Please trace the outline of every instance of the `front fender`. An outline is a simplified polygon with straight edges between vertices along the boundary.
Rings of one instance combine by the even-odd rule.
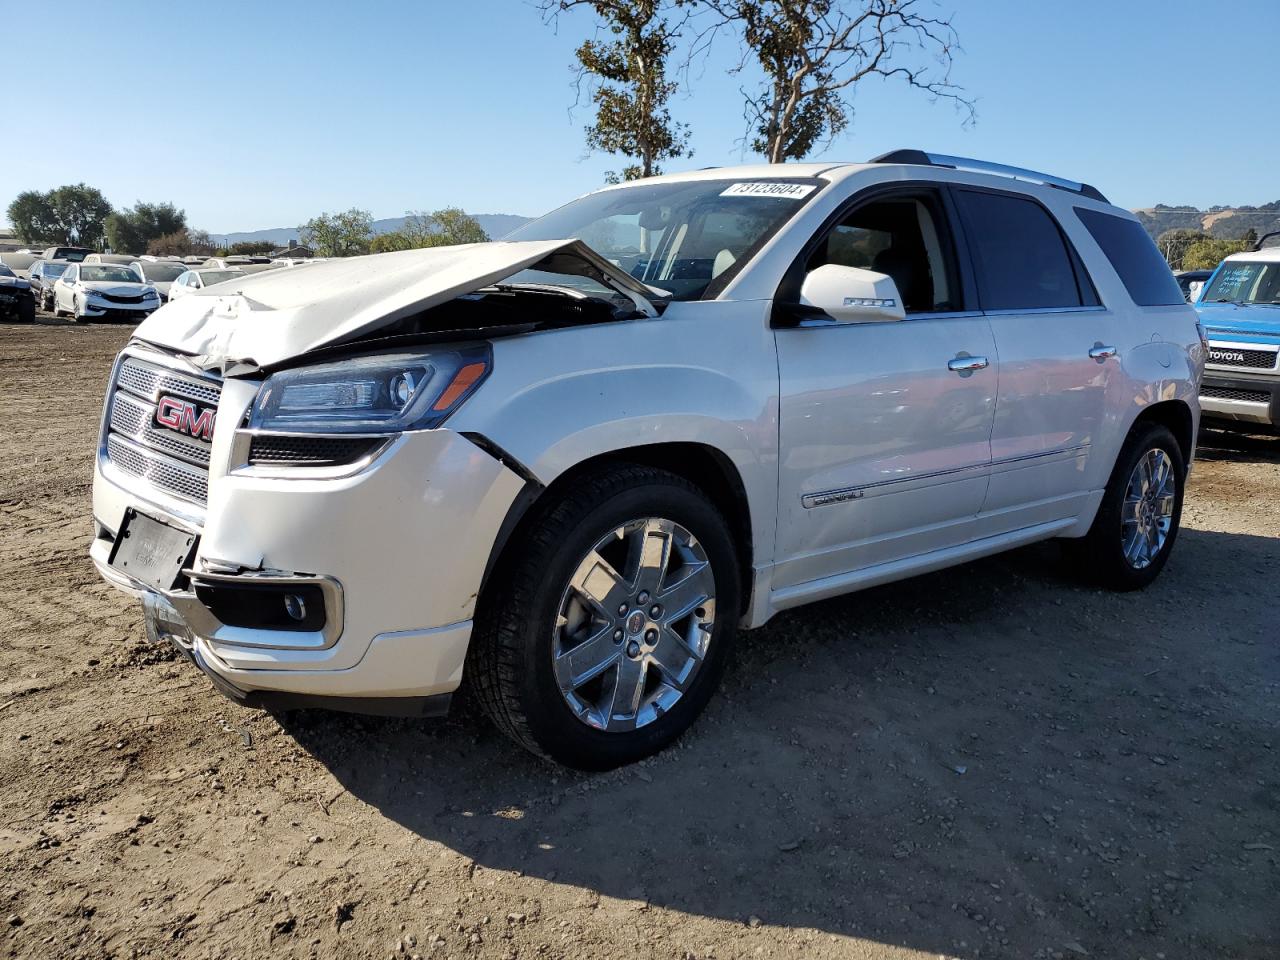
[[[777,478],[777,368],[771,331],[767,327],[764,304],[733,302],[674,303],[662,318],[559,330],[494,341],[494,371],[450,422],[451,429],[483,436],[518,461],[544,486],[589,459],[635,447],[669,443],[698,443],[715,449],[735,466],[746,489],[757,562],[772,559]]]

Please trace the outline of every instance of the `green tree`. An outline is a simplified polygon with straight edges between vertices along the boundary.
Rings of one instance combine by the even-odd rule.
[[[1214,269],[1228,255],[1252,249],[1253,244],[1243,240],[1223,240],[1206,237],[1188,246],[1182,260],[1182,269],[1189,270]]]
[[[87,247],[98,247],[102,241],[105,221],[113,209],[99,190],[81,183],[56,188],[47,192],[24,191],[8,206],[7,215],[23,243],[49,242],[60,245],[75,243]]]
[[[577,49],[579,91],[584,80],[591,86],[590,98],[596,109],[595,121],[585,128],[588,148],[636,160],[622,171],[622,179],[636,179],[661,173],[660,161],[690,156],[688,126],[674,122],[667,106],[678,85],[667,78],[666,64],[693,0],[542,0],[541,9],[552,20],[560,13],[581,7],[591,10],[614,40],[586,39]]]
[[[1183,265],[1185,255],[1188,248],[1204,239],[1209,239],[1208,235],[1199,230],[1180,228],[1163,231],[1156,239],[1157,246],[1173,271],[1185,269]]]
[[[55,188],[49,197],[56,217],[63,228],[68,242],[72,240],[81,246],[95,248],[100,246],[104,238],[105,221],[112,212],[112,207],[100,190],[82,183]]]
[[[269,241],[242,241],[230,245],[226,249],[227,255],[259,256],[271,253],[278,246],[274,243]]]
[[[146,203],[139,201],[133,209],[127,208],[113,213],[105,219],[105,233],[108,245],[116,253],[138,253],[146,249],[151,240],[182,230],[186,225],[185,213],[170,203]]]
[[[745,50],[739,71],[753,58],[765,77],[756,92],[744,91],[751,148],[773,163],[805,158],[819,143],[828,142],[847,128],[854,112],[850,97],[859,82],[872,77],[903,82],[936,100],[951,100],[971,123],[975,117],[974,104],[949,77],[959,40],[949,18],[929,16],[920,9],[921,0],[748,0],[701,0],[723,19],[741,30]]]
[[[324,213],[299,226],[299,234],[302,242],[323,257],[345,257],[369,253],[373,236],[372,215],[367,211],[353,208],[344,212],[332,214]]]
[[[458,207],[448,207],[429,213],[409,211],[401,229],[374,236],[370,249],[374,253],[390,252],[400,250],[485,242],[490,239],[478,222]]]
[[[28,245],[46,242],[65,244],[67,239],[54,211],[50,194],[32,190],[28,190],[19,194],[7,209],[7,216],[21,242]]]
[[[213,256],[215,248],[207,232],[184,227],[176,231],[155,238],[148,242],[146,252],[154,256],[183,256],[194,255]]]

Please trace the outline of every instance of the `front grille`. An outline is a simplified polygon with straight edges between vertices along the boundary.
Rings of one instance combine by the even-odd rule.
[[[143,300],[142,295],[119,295],[107,293],[102,293],[98,295],[108,301],[116,303],[127,304],[140,304]]]
[[[216,408],[222,387],[218,381],[166,368],[130,355],[120,364],[111,394],[104,447],[106,459],[123,472],[141,480],[168,494],[202,505],[207,502],[208,470],[211,446],[209,442],[162,426],[154,419],[160,394],[180,397]]]
[[[1271,398],[1270,393],[1265,391],[1225,388],[1205,385],[1201,390],[1201,396],[1205,398],[1257,403],[1269,403]]]
[[[1211,345],[1207,361],[1210,365],[1269,370],[1276,366],[1277,350],[1255,350],[1224,346]]]
[[[360,459],[384,442],[384,438],[346,437],[323,437],[276,435],[255,435],[251,441],[248,459],[250,464],[272,465],[289,464],[301,464],[311,466],[332,466],[352,463]]]

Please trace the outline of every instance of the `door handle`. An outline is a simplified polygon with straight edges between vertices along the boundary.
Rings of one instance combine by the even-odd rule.
[[[962,354],[947,362],[947,366],[950,371],[958,373],[962,377],[969,377],[974,371],[984,369],[990,365],[986,357]]]
[[[1097,342],[1088,352],[1088,356],[1101,364],[1108,359],[1116,356],[1118,352],[1116,347],[1103,345]]]

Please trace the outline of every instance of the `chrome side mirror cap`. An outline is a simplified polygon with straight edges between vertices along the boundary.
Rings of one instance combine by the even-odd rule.
[[[899,292],[893,279],[887,275],[864,269],[827,263],[806,274],[800,293],[800,305],[821,310],[835,320],[847,323],[891,322],[905,319],[905,312]]]

